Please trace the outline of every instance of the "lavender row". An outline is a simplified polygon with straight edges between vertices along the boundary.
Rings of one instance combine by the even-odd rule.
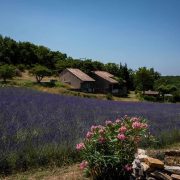
[[[180,104],[147,103],[145,102],[120,102],[101,100],[76,97],[66,96],[44,93],[26,89],[14,88],[1,88],[0,91],[0,152],[22,149],[27,143],[31,143],[35,146],[39,146],[51,143],[62,145],[73,145],[77,143],[81,137],[83,137],[91,125],[102,124],[107,120],[114,120],[125,115],[134,116],[140,116],[149,119],[150,129],[153,134],[159,134],[160,131],[169,130],[176,128],[180,128]]]

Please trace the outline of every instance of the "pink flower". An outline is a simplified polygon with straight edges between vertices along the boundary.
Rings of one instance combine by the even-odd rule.
[[[80,143],[76,145],[76,149],[79,150],[81,150],[85,148],[85,147],[84,143]]]
[[[96,130],[96,126],[92,125],[91,127],[91,131],[94,132]]]
[[[98,125],[97,128],[99,129],[103,129],[105,127],[101,125]]]
[[[141,120],[140,119],[136,117],[132,117],[130,120],[134,122]]]
[[[132,125],[133,129],[140,129],[141,127],[141,123],[136,121],[135,122],[134,121]]]
[[[109,126],[113,124],[112,121],[108,120],[110,121],[106,121],[105,123],[108,127]]]
[[[99,143],[104,143],[105,142],[105,138],[101,137],[98,139]]]
[[[124,134],[118,134],[117,138],[120,140],[125,140],[126,138]]]
[[[93,135],[93,133],[91,132],[87,132],[86,137],[88,139],[90,139]]]
[[[86,161],[82,161],[80,164],[80,169],[82,170],[88,166],[88,162]]]
[[[122,121],[120,119],[115,119],[117,120],[114,122],[119,123]]]
[[[130,172],[128,171],[132,171],[132,165],[128,164],[127,163],[124,167],[125,171]]]
[[[100,128],[98,132],[100,133],[98,134],[102,134],[101,135],[105,133],[105,131],[102,127],[101,130]]]
[[[127,131],[127,128],[125,126],[121,126],[123,127],[119,128],[119,132],[123,134]]]

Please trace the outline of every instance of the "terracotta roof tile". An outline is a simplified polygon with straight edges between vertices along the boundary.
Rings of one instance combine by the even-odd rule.
[[[95,81],[95,80],[80,70],[78,69],[71,68],[67,68],[68,72],[69,71],[81,80],[84,81]]]
[[[111,83],[115,84],[119,82],[118,81],[112,78],[115,76],[105,71],[93,71],[93,73],[102,78],[106,80]]]

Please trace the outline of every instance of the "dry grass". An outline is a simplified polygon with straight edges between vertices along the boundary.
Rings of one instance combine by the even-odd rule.
[[[57,168],[57,167],[50,169],[52,168],[45,169],[41,169],[29,171],[23,173],[19,173],[11,176],[8,176],[1,179],[4,180],[91,180],[88,178],[83,177],[83,172],[79,169],[79,165],[77,164],[72,165],[67,167]]]

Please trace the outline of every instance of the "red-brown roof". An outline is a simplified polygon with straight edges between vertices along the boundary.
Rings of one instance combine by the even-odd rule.
[[[93,73],[102,78],[109,82],[114,84],[118,83],[118,81],[112,78],[115,76],[105,71],[93,71]]]
[[[95,81],[95,80],[80,70],[78,69],[71,68],[67,68],[68,72],[69,71],[81,80],[84,81]]]

